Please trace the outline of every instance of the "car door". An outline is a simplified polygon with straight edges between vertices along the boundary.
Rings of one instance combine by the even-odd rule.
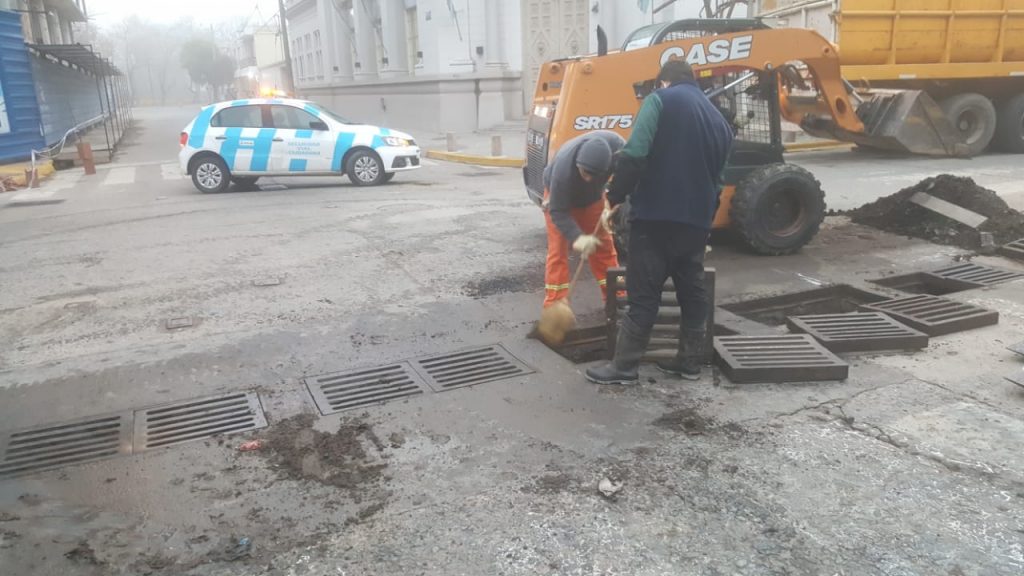
[[[211,120],[206,140],[212,143],[213,150],[219,153],[232,173],[241,174],[260,174],[268,172],[270,156],[274,137],[274,130],[265,124],[264,105],[236,105],[226,107],[215,114]]]
[[[274,143],[271,163],[273,172],[302,173],[319,173],[331,171],[331,155],[333,151],[334,137],[327,124],[317,116],[302,108],[285,104],[272,104],[270,108],[270,113],[276,132],[276,137],[282,141]]]

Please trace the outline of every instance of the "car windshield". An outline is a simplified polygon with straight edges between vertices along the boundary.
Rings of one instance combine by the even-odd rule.
[[[343,124],[356,124],[350,120],[343,117],[333,112],[322,106],[318,105],[313,105],[321,114],[325,115],[334,120]]]

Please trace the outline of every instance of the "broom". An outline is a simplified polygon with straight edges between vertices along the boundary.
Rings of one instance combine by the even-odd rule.
[[[589,258],[581,255],[580,260],[568,287],[566,297],[543,309],[535,330],[536,335],[550,347],[557,347],[563,344],[568,333],[576,327],[576,318],[570,306],[570,299],[577,280]],[[595,236],[602,225],[600,219],[592,232]]]

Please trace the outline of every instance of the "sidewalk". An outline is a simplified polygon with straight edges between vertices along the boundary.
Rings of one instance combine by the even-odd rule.
[[[453,133],[454,148],[449,150],[447,134],[436,134],[420,142],[427,158],[462,163],[502,167],[520,168],[525,162],[526,118],[507,122],[490,129],[466,133]],[[500,148],[500,153],[494,156],[492,147],[496,143]],[[500,141],[494,142],[496,136]]]

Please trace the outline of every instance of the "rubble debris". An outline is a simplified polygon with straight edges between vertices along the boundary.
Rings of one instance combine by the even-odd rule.
[[[601,495],[607,499],[614,499],[616,496],[623,488],[623,483],[619,482],[614,482],[605,476],[598,484],[598,490]]]
[[[366,449],[370,446],[379,451],[383,445],[368,423],[357,420],[342,421],[336,433],[327,433],[312,428],[316,418],[310,414],[302,414],[279,422],[269,432],[262,445],[267,449],[258,451],[270,459],[277,467],[279,474],[286,478],[314,481],[346,490],[355,495],[365,492],[367,487],[381,483],[386,464]]]
[[[993,191],[979,186],[970,178],[947,175],[942,175],[926,179],[915,185],[848,212],[849,216],[853,222],[893,233],[921,239],[940,244],[956,246],[968,249],[977,249],[980,244],[979,232],[988,232],[993,236],[995,243],[1002,244],[1024,237],[1024,214],[1012,209]],[[976,229],[930,211],[911,202],[911,198],[920,191],[983,216],[988,219]]]
[[[983,224],[987,219],[987,217],[936,197],[924,192],[917,192],[910,199],[911,202],[938,214],[956,221],[973,228],[977,228]]]
[[[238,448],[239,451],[245,452],[249,451],[253,451],[261,449],[263,444],[261,440],[254,440],[242,443]]]
[[[95,551],[87,541],[81,540],[77,546],[64,554],[65,558],[75,563],[83,563],[93,565],[100,565],[104,563],[96,558]]]

